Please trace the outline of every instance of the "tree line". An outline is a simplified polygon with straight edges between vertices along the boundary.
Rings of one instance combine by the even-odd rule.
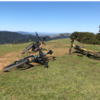
[[[100,46],[100,33],[95,34],[91,32],[73,32],[70,36],[71,40],[72,39],[74,35],[76,41],[83,43],[90,44],[99,44]]]

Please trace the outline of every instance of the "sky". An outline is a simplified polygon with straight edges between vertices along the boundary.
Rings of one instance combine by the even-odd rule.
[[[3,31],[3,30],[10,31],[18,31],[33,32],[38,31],[36,32],[53,33],[71,33],[76,31],[81,32],[90,32],[97,33],[99,32],[100,18],[100,1],[95,2],[93,1],[61,1],[36,1],[0,1],[0,30]]]

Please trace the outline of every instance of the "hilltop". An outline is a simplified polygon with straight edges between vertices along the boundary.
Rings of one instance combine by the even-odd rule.
[[[70,47],[70,39],[57,39],[59,40],[55,40],[44,42],[47,44],[42,46],[44,48],[53,50],[53,54],[47,56],[50,57],[55,56],[56,60],[54,61],[50,60],[48,64],[49,64],[49,68],[48,69],[43,67],[42,65],[38,66],[33,63],[30,63],[34,66],[33,67],[26,69],[23,70],[19,69],[11,69],[10,72],[0,72],[0,91],[1,89],[0,95],[0,99],[3,100],[7,99],[8,100],[13,100],[11,99],[17,100],[21,100],[22,98],[25,100],[35,100],[99,100],[100,98],[100,61],[98,60],[92,59],[85,56],[82,56],[76,53],[72,53],[71,55],[67,55]],[[27,56],[27,54],[23,55],[21,55],[21,51],[27,46],[31,43],[29,41],[28,43],[14,44],[10,44],[0,45],[0,67],[2,67],[6,66],[19,59]],[[80,43],[76,41],[74,43],[78,45],[82,46],[88,49],[93,50],[96,48],[100,49],[99,45],[93,45]],[[73,48],[71,52],[75,51]],[[48,51],[43,51],[44,53]],[[26,66],[27,65],[23,66],[26,67]]]

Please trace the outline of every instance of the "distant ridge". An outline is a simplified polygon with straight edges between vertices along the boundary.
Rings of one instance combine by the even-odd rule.
[[[71,34],[72,33],[61,33],[59,34],[58,34],[51,36],[52,39],[56,39],[65,38],[69,38]]]
[[[26,42],[28,41],[26,40],[30,41],[27,39],[33,39],[31,40],[35,41],[37,37],[32,35],[24,35],[16,32],[4,31],[0,31],[0,44],[13,43],[18,43],[20,40],[22,43],[23,39],[25,43]]]
[[[27,32],[24,32],[23,34],[15,32],[5,31],[0,31],[0,44],[14,43],[22,43],[32,41],[36,41],[37,39],[37,37],[35,35],[27,34]],[[42,40],[44,36],[46,39],[46,41],[57,39],[65,38],[69,38],[71,34],[72,33],[61,33],[59,34],[53,35],[53,34],[50,36],[47,35],[49,34],[41,35],[39,33],[39,35]]]
[[[40,31],[39,36],[43,36],[41,37],[46,36],[50,36],[52,38],[70,38],[68,37],[72,34],[70,33],[45,33],[41,32]],[[35,32],[27,32],[21,31],[17,31],[17,33],[23,34],[26,35],[24,34],[30,35],[28,34],[32,35],[35,35]]]
[[[22,31],[18,31],[16,32],[24,35],[35,35],[35,32],[26,32]]]
[[[40,32],[38,33],[40,37],[41,35],[42,37],[45,36],[52,36],[58,34],[56,33],[50,33],[46,32],[48,33],[44,32]],[[31,35],[35,35],[35,32],[29,32],[21,31],[17,31],[17,33],[23,34],[26,35],[24,34],[29,35],[30,34]]]

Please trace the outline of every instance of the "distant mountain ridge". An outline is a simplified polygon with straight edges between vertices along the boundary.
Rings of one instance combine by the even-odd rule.
[[[35,35],[35,32],[28,32],[22,31],[18,31],[16,32],[24,35]]]
[[[36,41],[37,39],[38,38],[34,35],[23,33],[23,34],[15,32],[5,31],[0,31],[0,44],[13,43],[22,43],[32,41]],[[46,41],[57,39],[64,38],[69,38],[71,34],[69,33],[64,33],[62,34],[57,34],[52,36],[48,36],[48,34],[46,35],[45,33],[44,37],[46,38]],[[43,39],[43,35],[40,36],[40,33],[39,35],[41,39]]]
[[[51,36],[52,39],[56,39],[65,38],[69,38],[71,34],[69,33],[62,33],[64,34],[61,33],[59,34],[58,34]]]
[[[43,32],[45,33],[42,32],[37,33],[40,34],[38,35],[42,37],[45,36],[51,36],[49,37],[59,34],[57,33],[53,33]],[[16,32],[24,35],[35,35],[35,32],[28,32],[22,31],[18,31]],[[70,34],[69,32],[68,34]],[[61,33],[60,32],[60,34],[61,34]],[[62,34],[63,34],[63,33],[62,32]],[[64,34],[65,34],[65,33],[64,32]]]
[[[20,41],[24,40],[31,39],[35,41],[37,37],[32,35],[24,35],[16,32],[4,31],[0,31],[0,44],[12,43],[16,42],[14,43],[18,43]]]

